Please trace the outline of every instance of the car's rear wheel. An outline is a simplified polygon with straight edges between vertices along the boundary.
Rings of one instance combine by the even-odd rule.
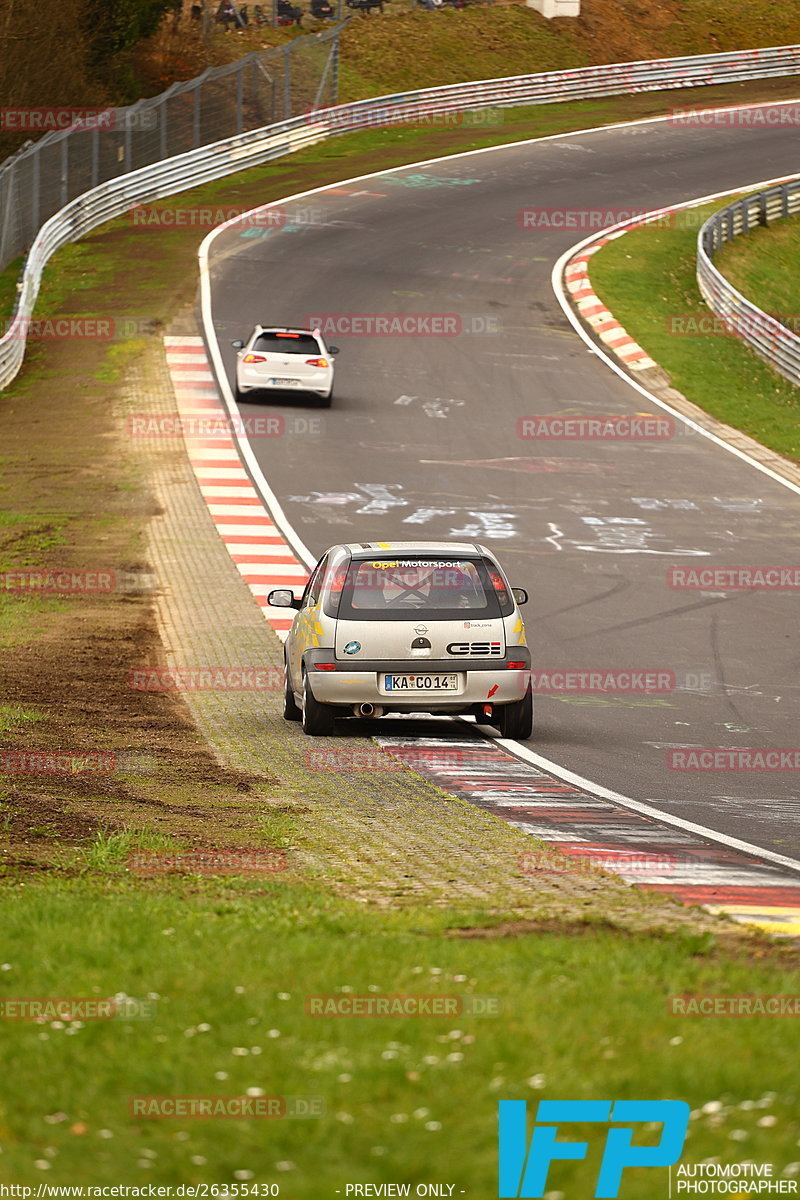
[[[285,677],[284,688],[283,716],[286,720],[293,721],[297,721],[301,720],[302,714],[301,710],[296,703],[289,676],[288,665],[284,663],[284,673]]]
[[[307,674],[303,678],[302,707],[302,726],[305,733],[311,736],[326,736],[332,734],[334,730],[334,717],[330,709],[316,700],[311,689]]]
[[[525,696],[522,700],[508,704],[498,706],[495,724],[504,738],[519,740],[528,739],[533,733],[533,706],[532,693],[529,689]]]
[[[333,389],[327,396],[319,396],[318,401],[319,407],[325,408],[329,408],[331,405],[333,397]]]

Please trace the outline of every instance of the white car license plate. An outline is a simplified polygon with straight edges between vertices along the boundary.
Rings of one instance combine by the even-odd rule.
[[[384,677],[384,687],[387,692],[454,692],[458,690],[458,676],[454,674],[405,674],[399,675],[387,673]]]
[[[299,385],[298,379],[288,378],[272,377],[272,383],[274,386],[287,387],[294,387]]]

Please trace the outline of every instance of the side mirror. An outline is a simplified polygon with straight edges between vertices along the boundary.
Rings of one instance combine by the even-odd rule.
[[[521,606],[527,603],[529,598],[527,590],[521,587],[512,587],[512,593],[517,604]]]
[[[231,342],[232,347],[240,350],[244,348],[244,342],[240,340],[235,340]]]
[[[300,601],[296,599],[293,593],[290,589],[274,589],[268,594],[267,599],[269,605],[277,607],[294,608],[299,609],[300,605]]]
[[[340,348],[335,346],[331,346],[327,349],[332,357],[340,353]]]

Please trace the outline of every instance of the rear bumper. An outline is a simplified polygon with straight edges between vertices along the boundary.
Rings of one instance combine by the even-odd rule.
[[[241,367],[237,372],[237,385],[240,392],[257,391],[271,391],[279,393],[310,393],[326,397],[332,392],[333,378],[332,372],[325,370],[316,371],[309,375],[296,378],[289,369],[280,378],[295,380],[294,386],[272,384],[273,375],[261,375],[255,371],[251,371]]]
[[[330,650],[311,649],[304,656],[304,663],[313,695],[319,702],[348,707],[364,703],[379,705],[386,711],[413,712],[467,711],[478,704],[502,704],[518,701],[524,697],[530,683],[530,652],[524,647],[513,647],[513,654],[500,659],[472,660],[387,660],[346,663],[336,660],[336,669],[332,671],[317,670],[314,663],[334,661]],[[433,691],[427,690],[387,691],[383,682],[386,674],[456,675],[458,687],[456,691]],[[508,667],[508,661],[525,661],[525,667],[521,669]]]

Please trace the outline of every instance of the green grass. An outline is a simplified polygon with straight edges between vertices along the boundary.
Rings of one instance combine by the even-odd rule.
[[[688,335],[686,318],[709,317],[710,313],[700,295],[695,278],[696,228],[700,221],[725,203],[721,200],[692,212],[693,229],[652,227],[637,229],[605,245],[591,260],[591,279],[596,292],[628,332],[669,375],[673,386],[710,414],[752,436],[766,446],[793,459],[800,459],[800,393],[734,337],[720,334]],[[792,270],[792,261],[786,261],[784,268],[787,280]]]
[[[65,600],[39,597],[35,596],[13,597],[0,593],[0,650],[6,650],[32,641],[46,628],[48,616],[66,611],[69,602]]]
[[[723,959],[685,939],[633,938],[600,931],[579,938],[547,934],[476,940],[443,937],[455,915],[427,910],[378,914],[290,880],[266,879],[237,894],[203,894],[208,881],[138,889],[69,882],[7,891],[3,898],[3,991],[7,997],[158,997],[154,1019],[55,1024],[8,1023],[4,1030],[6,1076],[14,1084],[0,1103],[0,1179],[17,1182],[128,1183],[234,1182],[236,1171],[252,1171],[255,1182],[279,1182],[297,1200],[316,1200],[347,1181],[390,1182],[448,1181],[476,1197],[496,1194],[496,1101],[501,1098],[682,1097],[696,1110],[716,1099],[726,1105],[720,1118],[701,1113],[692,1124],[686,1157],[785,1162],[797,1157],[796,1059],[788,1050],[789,1020],[680,1018],[667,1014],[667,997],[678,992],[797,992],[796,980],[772,968]],[[270,1095],[321,1096],[327,1115],[311,1120],[132,1120],[126,1106],[134,1095],[241,1095],[255,1087]],[[321,1018],[305,1015],[305,996],[347,993],[497,996],[503,1008],[499,1017]],[[595,1153],[588,1163],[558,1167],[558,1186],[571,1196],[590,1195]],[[626,1180],[625,1200],[647,1200],[666,1191],[665,1173],[632,1172]],[[757,1124],[765,1113],[777,1118],[770,1128]],[[745,1142],[730,1140],[732,1129],[744,1130]]]
[[[34,566],[40,563],[43,552],[65,543],[64,528],[67,518],[49,513],[35,515],[13,511],[0,512],[0,570],[16,567]],[[0,465],[0,479],[4,478]]]
[[[0,734],[4,733],[26,723],[36,722],[44,719],[43,715],[33,708],[14,704],[0,703]]]
[[[795,216],[774,222],[767,228],[760,227],[728,244],[715,256],[715,264],[743,294],[765,312],[783,317],[790,316],[794,318],[791,328],[797,333],[800,328],[799,308],[800,296],[796,265],[800,256],[800,218]]]
[[[523,5],[473,5],[461,11],[447,9],[434,14],[410,8],[407,0],[392,0],[382,15],[373,19],[353,18],[341,37],[340,100],[345,101],[469,80],[578,67],[584,65],[695,54],[796,42],[800,33],[800,21],[793,7],[768,0],[721,5],[714,0],[678,0],[666,6],[649,0],[606,0],[605,4],[585,3],[580,18],[553,22]],[[253,30],[235,38],[218,33],[190,68],[185,57],[174,65],[181,79],[214,62],[235,60],[247,51],[264,48],[265,32]],[[269,45],[289,42],[298,31],[269,30]],[[201,48],[191,29],[182,38],[181,52]],[[162,38],[161,53],[170,53],[166,39]]]

